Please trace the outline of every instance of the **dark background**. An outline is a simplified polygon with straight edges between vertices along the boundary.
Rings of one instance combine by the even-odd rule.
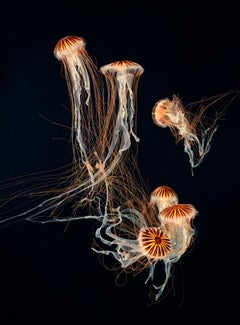
[[[117,2],[111,5],[97,4],[84,5],[80,1],[75,4],[66,4],[2,5],[0,16],[2,26],[0,107],[1,115],[0,180],[61,166],[71,161],[71,151],[68,130],[50,123],[49,120],[70,126],[69,103],[65,80],[61,75],[61,66],[53,55],[54,46],[59,39],[67,35],[83,36],[86,40],[88,53],[96,60],[98,66],[122,59],[129,59],[142,65],[145,70],[140,80],[138,96],[138,135],[141,140],[139,147],[139,167],[144,178],[152,189],[161,184],[170,185],[178,193],[180,201],[193,204],[199,212],[195,222],[198,233],[193,250],[181,259],[174,268],[173,287],[166,298],[157,304],[149,305],[148,288],[143,284],[147,276],[147,271],[133,278],[129,276],[127,283],[121,287],[115,285],[115,273],[105,269],[91,250],[93,231],[91,222],[76,222],[68,231],[64,231],[64,225],[55,223],[43,225],[23,221],[0,230],[0,325],[10,324],[11,320],[43,324],[48,320],[55,325],[62,319],[67,324],[129,324],[145,322],[157,324],[196,324],[221,319],[228,319],[229,323],[236,317],[235,298],[239,276],[237,269],[237,246],[239,215],[238,205],[239,197],[239,98],[227,108],[223,120],[219,121],[219,129],[214,136],[210,152],[192,177],[188,157],[184,152],[182,143],[176,144],[169,130],[159,128],[152,122],[151,111],[157,100],[177,94],[186,104],[204,97],[216,95],[240,86],[240,57],[238,8],[233,6],[230,2],[214,7],[197,2],[185,5],[181,2],[155,5]]]

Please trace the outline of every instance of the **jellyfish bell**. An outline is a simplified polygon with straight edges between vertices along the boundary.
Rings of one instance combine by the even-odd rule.
[[[154,106],[152,110],[152,118],[155,124],[163,128],[167,127],[174,128],[180,122],[181,124],[184,117],[184,116],[182,112],[182,102],[178,97],[174,95],[172,100],[168,99],[170,98],[165,98],[158,101]]]
[[[86,44],[86,42],[84,38],[77,36],[66,36],[58,41],[55,46],[54,51],[54,56],[59,60],[63,59],[66,56],[73,55],[71,54],[81,49],[85,48]]]
[[[170,206],[178,204],[178,196],[177,194],[171,187],[162,185],[164,186],[159,186],[152,191],[150,198],[150,206],[157,206],[159,213],[164,209]]]
[[[166,234],[161,230],[159,228],[153,227],[149,227],[145,228],[141,228],[138,238],[139,244],[141,249],[143,253],[143,255],[145,255],[149,258],[155,260],[163,259],[169,255],[171,250],[171,244],[170,240]]]
[[[152,118],[155,124],[159,126],[164,128],[168,126],[167,120],[168,118],[166,114],[170,100],[169,101],[168,97],[157,102],[154,106],[152,112]]]
[[[103,66],[100,69],[100,71],[104,74],[113,74],[119,76],[128,74],[131,75],[138,74],[142,74],[144,71],[143,67],[139,64],[129,60],[119,60]]]
[[[195,218],[198,212],[197,211],[194,206],[190,204],[186,204],[182,203],[183,204],[178,204],[170,206],[161,211],[160,216],[160,218],[163,223],[167,223],[172,222],[176,224],[180,224],[180,226],[183,222],[188,221],[188,222]]]

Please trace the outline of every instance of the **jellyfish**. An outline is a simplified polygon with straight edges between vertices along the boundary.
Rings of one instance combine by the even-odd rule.
[[[123,60],[121,61],[117,61],[101,67],[100,71],[105,76],[108,90],[108,117],[106,125],[111,124],[111,120],[112,112],[117,112],[116,123],[113,131],[113,135],[109,150],[106,159],[107,160],[114,150],[115,146],[119,142],[118,154],[128,149],[131,145],[130,138],[131,134],[138,143],[139,139],[134,132],[135,109],[137,97],[136,95],[140,76],[141,76],[144,70],[140,64],[127,60]],[[109,137],[108,131],[109,127],[105,127],[105,131],[106,137]],[[121,141],[118,140],[121,135]]]
[[[42,197],[40,203],[8,218],[3,218],[0,222],[4,223],[20,218],[31,221],[66,221],[67,217],[63,215],[64,206],[68,205],[73,210],[69,216],[69,220],[80,219],[86,214],[85,208],[89,205],[96,205],[100,196],[104,206],[109,194],[108,187],[112,179],[121,173],[126,160],[126,153],[131,145],[131,136],[136,142],[140,141],[135,132],[136,127],[137,91],[139,79],[144,70],[140,64],[127,60],[118,61],[105,65],[99,70],[87,52],[85,39],[78,36],[66,36],[58,41],[54,49],[54,55],[62,64],[65,75],[72,113],[71,137],[72,151],[72,166],[60,169],[60,174],[45,176],[46,184],[54,186],[45,189],[43,185],[35,188],[31,187],[19,195]],[[14,195],[5,201],[3,205],[13,202]],[[79,212],[82,208],[85,211]]]
[[[152,119],[155,124],[163,128],[168,127],[175,138],[176,142],[183,141],[184,147],[184,152],[187,153],[191,167],[192,177],[194,174],[193,169],[199,166],[209,151],[211,146],[210,145],[214,134],[218,128],[217,122],[222,116],[226,107],[239,95],[239,89],[234,89],[215,96],[209,97],[190,104],[185,107],[177,95],[173,95],[172,100],[166,98],[159,100],[154,106],[152,110]],[[228,97],[233,96],[224,105],[220,112],[214,114],[214,116],[210,118],[205,115],[206,111],[215,104]],[[198,106],[198,109],[195,113],[187,108]]]
[[[136,141],[140,141],[133,131],[134,126],[136,95],[139,78],[143,72],[143,68],[138,64],[127,60],[119,61],[101,67],[100,73],[94,63],[87,53],[85,47],[86,43],[83,38],[74,36],[68,36],[58,41],[54,50],[55,57],[62,62],[64,69],[71,101],[72,113],[73,120],[72,125],[72,142],[75,161],[79,164],[83,164],[87,169],[91,180],[94,186],[97,181],[93,170],[107,173],[112,170],[113,166],[117,165],[122,152],[128,149],[131,145],[130,136],[133,135]],[[107,98],[105,98],[102,75],[106,78]],[[106,99],[107,105],[104,104]]]
[[[159,212],[152,208],[153,200],[146,188],[142,187],[131,174],[127,174],[128,184],[122,184],[126,204],[119,205],[112,194],[110,198],[113,202],[111,206],[111,218],[103,216],[106,210],[101,212],[103,221],[96,231],[95,234],[94,244],[92,248],[97,254],[111,256],[118,262],[118,266],[119,272],[126,272],[134,275],[147,270],[148,275],[144,283],[150,285],[150,296],[153,301],[157,302],[164,292],[171,277],[171,271],[173,266],[189,248],[194,240],[194,230],[192,226],[192,221],[197,213],[197,211],[192,205],[178,204],[170,205]],[[171,202],[177,202],[177,195],[174,190],[167,186],[161,186],[159,192],[164,193],[170,191],[174,200]],[[158,264],[165,275],[158,274]],[[116,265],[112,268],[116,271]],[[171,212],[167,211],[172,208]]]
[[[145,283],[149,285],[155,301],[159,300],[164,291],[171,276],[171,268],[189,248],[194,239],[193,220],[198,212],[191,204],[180,204],[176,192],[168,186],[160,186],[151,192],[145,183],[138,168],[136,148],[140,140],[136,132],[137,92],[140,78],[144,71],[143,67],[134,61],[126,60],[117,61],[104,65],[99,70],[87,51],[85,38],[77,36],[66,36],[58,41],[54,50],[55,57],[61,62],[66,79],[72,114],[71,130],[72,164],[58,169],[56,173],[39,173],[26,180],[20,177],[16,181],[16,185],[31,184],[25,190],[17,192],[1,202],[1,209],[6,205],[14,203],[16,198],[25,197],[31,201],[31,206],[18,213],[13,212],[12,216],[0,220],[1,225],[21,219],[33,222],[64,222],[68,224],[76,220],[96,220],[92,250],[101,256],[111,256],[115,267],[116,261],[119,272],[135,274],[147,270],[148,274]],[[190,156],[192,163],[197,166],[192,146],[197,147],[201,159],[209,149],[209,143],[216,129],[215,125],[203,132],[201,140],[199,140],[196,125],[200,118],[189,119],[178,97],[174,96],[172,101],[167,99],[157,104],[153,111],[154,122],[163,127],[169,126],[176,137],[184,139],[185,147]],[[163,280],[157,271],[157,265],[163,266]],[[8,187],[7,183],[2,183],[2,188]],[[39,185],[32,185],[36,180]]]
[[[193,237],[195,234],[195,230],[192,226],[192,220],[197,216],[198,212],[194,206],[191,204],[180,203],[175,205],[170,206],[162,210],[159,216],[162,226],[168,235],[171,241],[173,254],[177,256],[181,256],[190,246],[192,242]]]
[[[103,93],[103,88],[101,78],[97,68],[87,52],[86,47],[86,42],[84,38],[76,36],[66,36],[58,41],[54,49],[54,55],[62,64],[64,71],[70,99],[72,112],[72,125],[71,129],[72,133],[73,160],[79,165],[85,166],[90,177],[93,181],[93,169],[91,159],[94,159],[90,156],[93,154],[96,143],[97,129],[101,128],[103,105],[102,100],[98,93]]]

